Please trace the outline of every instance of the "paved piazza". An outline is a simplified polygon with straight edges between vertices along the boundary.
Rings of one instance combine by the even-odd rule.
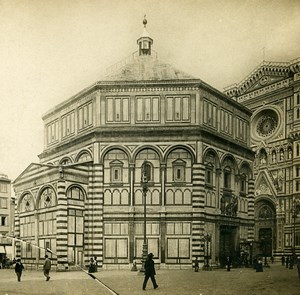
[[[101,270],[94,275],[103,283],[115,291],[115,293],[111,292],[98,282],[82,271],[58,272],[51,271],[51,278],[49,282],[45,282],[42,271],[27,270],[23,273],[22,282],[16,282],[16,276],[13,269],[0,269],[0,295],[19,295],[23,294],[38,295],[68,295],[99,294],[103,295],[116,294],[124,295],[147,294],[153,294],[157,295],[162,294],[180,295],[184,294],[197,295],[212,295],[216,294],[225,295],[252,295],[256,294],[261,295],[266,294],[270,295],[277,294],[300,295],[300,282],[296,268],[290,270],[278,264],[274,264],[269,268],[264,269],[264,272],[260,273],[255,272],[255,270],[248,268],[233,269],[229,272],[223,269],[208,271],[200,271],[197,273],[192,270],[157,270],[157,275],[156,277],[159,288],[154,290],[149,279],[146,291],[141,290],[143,276],[131,271],[121,270]]]

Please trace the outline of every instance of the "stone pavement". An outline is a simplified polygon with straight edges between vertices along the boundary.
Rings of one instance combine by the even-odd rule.
[[[114,290],[116,294],[125,295],[148,294],[163,295],[161,294],[184,295],[257,295],[275,295],[279,294],[300,295],[300,283],[296,268],[290,270],[278,264],[274,264],[269,268],[265,268],[263,273],[257,273],[254,269],[248,268],[231,269],[230,273],[223,269],[218,269],[210,271],[204,271],[194,272],[193,269],[187,270],[157,270],[156,278],[159,288],[154,291],[151,281],[149,279],[146,291],[142,290],[143,275],[127,270],[101,270],[93,275],[104,284]],[[21,295],[25,294],[36,295],[74,295],[95,294],[112,295],[113,293],[106,288],[98,281],[93,279],[88,275],[82,271],[56,272],[51,270],[51,278],[49,282],[46,282],[41,271],[27,270],[23,273],[22,282],[17,282],[15,273],[13,269],[5,270],[0,269],[0,295]]]

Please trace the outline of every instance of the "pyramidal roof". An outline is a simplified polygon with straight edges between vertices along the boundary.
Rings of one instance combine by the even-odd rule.
[[[169,64],[164,63],[158,60],[155,51],[152,50],[153,39],[150,36],[146,29],[147,21],[144,17],[143,23],[144,27],[143,32],[141,36],[137,41],[138,45],[138,51],[134,53],[123,61],[120,62],[112,66],[107,70],[108,74],[104,77],[103,81],[149,81],[168,80],[191,79],[196,79],[196,78],[179,70],[175,68]]]
[[[106,81],[144,81],[167,80],[190,79],[196,79],[196,78],[179,70],[168,64],[161,62],[157,59],[150,56],[138,56],[134,57],[132,61],[106,75],[103,80]]]

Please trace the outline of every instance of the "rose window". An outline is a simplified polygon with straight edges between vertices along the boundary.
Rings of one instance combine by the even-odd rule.
[[[274,133],[277,129],[278,125],[278,117],[277,113],[273,110],[268,109],[270,110],[265,110],[256,115],[255,122],[255,130],[257,135],[261,137],[268,137]]]

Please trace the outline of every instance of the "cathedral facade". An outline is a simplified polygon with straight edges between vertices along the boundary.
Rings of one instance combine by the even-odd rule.
[[[144,19],[144,32],[138,40],[138,51],[129,57],[126,63],[112,67],[112,71],[103,79],[86,88],[79,93],[51,109],[43,117],[45,132],[44,151],[39,155],[40,163],[31,163],[14,182],[16,198],[15,236],[22,240],[17,242],[17,253],[26,264],[38,264],[47,248],[57,255],[51,255],[58,269],[75,265],[86,266],[90,258],[96,256],[100,267],[107,268],[113,267],[128,268],[134,260],[141,263],[145,229],[149,253],[153,252],[155,262],[163,268],[191,267],[196,256],[201,263],[223,263],[226,256],[239,256],[240,246],[254,241],[254,189],[253,166],[254,154],[250,147],[250,121],[252,113],[249,109],[202,81],[159,61],[152,48],[153,40],[146,30],[146,23]],[[147,191],[143,187],[145,166],[147,170]]]
[[[263,247],[262,251],[268,256],[300,254],[300,136],[300,58],[289,62],[264,62],[237,85],[230,86],[225,89],[226,94],[253,111],[251,122],[251,146],[256,154],[254,164],[255,186],[255,233],[254,240]]]

